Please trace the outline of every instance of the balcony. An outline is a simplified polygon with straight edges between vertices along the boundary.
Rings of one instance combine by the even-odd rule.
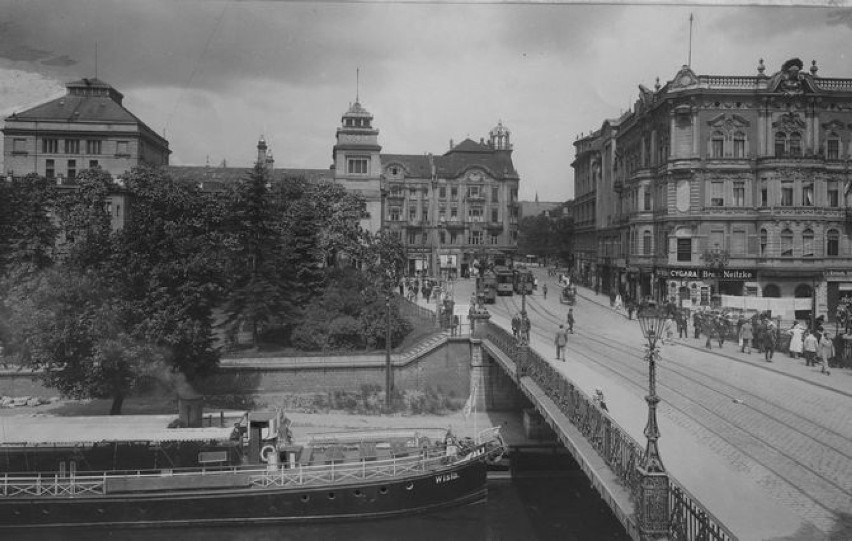
[[[470,194],[467,196],[467,200],[471,202],[485,202],[485,195],[480,193],[481,194]]]
[[[453,219],[443,223],[444,227],[448,229],[465,229],[466,225],[463,221],[457,219]]]
[[[405,196],[402,192],[389,192],[387,196],[388,199],[399,200],[404,200]]]
[[[489,230],[498,230],[502,231],[504,226],[502,221],[490,221],[486,223],[486,228]]]

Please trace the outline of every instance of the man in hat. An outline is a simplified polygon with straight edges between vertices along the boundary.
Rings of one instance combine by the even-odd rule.
[[[555,335],[556,359],[565,361],[564,354],[564,349],[568,342],[568,338],[567,333],[564,328],[564,325],[560,325],[559,329]]]

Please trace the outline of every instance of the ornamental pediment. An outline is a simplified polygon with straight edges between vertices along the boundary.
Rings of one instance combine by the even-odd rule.
[[[683,65],[669,85],[669,89],[673,90],[683,88],[695,86],[698,82],[698,78],[688,65]]]
[[[729,114],[721,113],[707,122],[710,127],[723,130],[727,132],[733,132],[734,130],[744,128],[750,126],[750,122],[745,118],[736,114]]]
[[[805,129],[806,125],[805,121],[802,119],[800,114],[796,112],[787,112],[780,115],[780,117],[772,124],[773,128],[779,129],[788,132],[801,130]]]
[[[803,71],[803,62],[796,57],[785,62],[782,66],[781,70],[773,76],[768,87],[770,91],[783,94],[787,96],[799,95],[807,93],[815,93],[815,87],[813,83],[812,76]]]
[[[847,125],[843,122],[836,119],[834,119],[829,122],[822,124],[823,129],[827,131],[838,131],[846,129]]]

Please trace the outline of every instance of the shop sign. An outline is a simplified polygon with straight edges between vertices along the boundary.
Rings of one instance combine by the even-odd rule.
[[[703,280],[715,279],[737,281],[737,280],[748,281],[756,280],[757,274],[756,270],[752,269],[725,269],[721,271],[706,268],[684,267],[677,268],[659,269],[657,271],[659,277],[682,280],[686,279]]]

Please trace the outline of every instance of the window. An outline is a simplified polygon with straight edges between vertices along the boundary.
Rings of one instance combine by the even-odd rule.
[[[499,234],[496,234],[492,233],[489,237],[489,244],[494,245],[500,244],[499,243]]]
[[[834,181],[828,183],[827,190],[827,203],[829,207],[839,207],[839,196],[838,183]]]
[[[402,197],[402,188],[401,186],[397,184],[393,184],[390,188],[391,193],[389,194],[393,197]]]
[[[831,160],[839,160],[839,155],[840,141],[836,134],[832,133],[829,137],[826,144],[826,159]]]
[[[454,232],[453,233],[452,231],[451,236],[450,244],[457,244],[458,235]]]
[[[458,208],[454,206],[452,207],[451,208],[451,220],[453,220],[454,221],[458,219]]]
[[[390,171],[393,176],[397,176],[399,174],[399,170],[398,167],[395,166],[391,168]]]
[[[812,229],[807,229],[802,233],[803,245],[803,257],[814,257],[814,233]]]
[[[451,199],[456,200],[458,199],[458,188],[456,187],[452,187],[451,190]]]
[[[761,229],[760,232],[759,243],[760,241],[760,255],[763,256],[767,255],[768,233],[766,229]]]
[[[480,187],[478,186],[472,186],[468,187],[468,197],[474,197],[472,198],[480,197]]]
[[[439,198],[441,199],[445,199],[446,197],[446,188],[445,186],[441,186],[440,188],[439,186]]]
[[[64,142],[64,148],[65,154],[80,154],[80,140],[74,139],[66,139]]]
[[[760,198],[760,203],[761,207],[765,207],[769,206],[768,201],[768,188],[766,184],[765,183],[761,185]]]
[[[91,169],[99,167],[99,163],[98,160],[89,160],[89,168]]]
[[[813,184],[807,184],[803,186],[802,193],[802,206],[813,206],[814,202],[813,201]]]
[[[493,186],[491,192],[491,201],[496,203],[499,199],[499,187],[495,186]]]
[[[787,138],[785,132],[777,132],[775,136],[775,156],[780,157],[784,156],[786,152],[786,146]]]
[[[643,248],[642,253],[645,255],[652,255],[652,235],[650,231],[645,231],[643,234]]]
[[[347,161],[347,174],[368,174],[368,162],[366,158],[349,158]]]
[[[478,245],[482,244],[482,231],[470,231],[469,236],[468,243],[474,245]]]
[[[389,210],[389,220],[392,221],[398,221],[402,218],[400,218],[401,212],[401,208],[399,207],[390,207]]]
[[[781,298],[780,290],[779,286],[775,284],[767,284],[763,289],[763,297],[772,298]]]
[[[516,230],[512,230],[510,233],[512,243],[513,242],[517,242],[518,235],[518,231]]]
[[[111,216],[112,214],[112,203],[111,201],[107,201],[106,204],[106,210],[107,214]]]
[[[786,229],[781,232],[781,256],[793,256],[793,234],[791,230]]]
[[[446,220],[446,207],[442,205],[442,206],[439,207],[439,221],[443,222],[444,221]]]
[[[832,229],[827,232],[827,237],[826,256],[839,256],[839,234],[837,230]]]
[[[410,206],[409,209],[409,220],[413,222],[416,218],[416,207]]]
[[[789,146],[789,154],[792,156],[802,156],[801,136],[798,132],[790,133]]]
[[[651,209],[651,193],[650,186],[645,186],[643,189],[643,209],[641,210],[650,211]]]
[[[76,160],[68,160],[67,163],[67,175],[69,179],[74,179],[76,176]]]
[[[55,161],[52,159],[47,159],[45,163],[46,163],[46,167],[45,174],[46,178],[55,178]]]
[[[677,261],[692,261],[692,239],[688,238],[677,238]]]
[[[429,221],[428,208],[424,207],[422,210],[422,221],[427,222]]]
[[[423,231],[421,235],[421,244],[426,245],[428,242],[428,236],[427,232]]]
[[[59,151],[59,146],[58,139],[47,138],[42,140],[42,152],[46,154],[57,154]]]
[[[732,237],[732,253],[741,255],[746,253],[746,234],[745,230],[734,230]]]
[[[735,182],[733,189],[733,206],[737,207],[741,207],[745,206],[745,182]]]
[[[714,132],[711,139],[711,158],[722,158],[724,151],[724,135],[720,132]]]
[[[416,199],[417,195],[417,191],[416,187],[412,187],[414,186],[410,187],[409,188],[409,198],[412,199]]]
[[[20,153],[22,154],[27,152],[26,145],[26,139],[20,138],[15,138],[13,141],[13,153]]]
[[[97,155],[101,154],[102,144],[101,140],[86,140],[86,153],[92,155]]]
[[[781,189],[781,206],[793,206],[793,182],[783,182]]]
[[[439,243],[441,244],[445,244],[446,242],[446,232],[444,231],[439,231]]]
[[[129,156],[128,145],[128,141],[116,141],[116,155],[121,156]]]
[[[734,143],[734,158],[744,158],[746,154],[746,139],[745,134],[741,132],[734,133],[733,145]]]
[[[724,206],[724,201],[723,192],[724,186],[723,182],[719,181],[715,181],[711,183],[711,206],[717,206],[719,207]]]
[[[411,245],[415,244],[417,239],[417,235],[415,232],[411,231],[408,234],[408,244]]]
[[[478,207],[470,207],[468,210],[468,220],[472,222],[482,222],[482,208]]]
[[[710,230],[709,241],[710,249],[721,250],[725,248],[724,240],[725,234],[724,230],[720,229]]]

